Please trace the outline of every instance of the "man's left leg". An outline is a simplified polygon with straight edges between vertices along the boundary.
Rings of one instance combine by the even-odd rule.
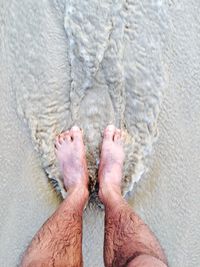
[[[25,254],[21,266],[24,267],[58,267],[79,267],[83,266],[82,253],[82,213],[85,205],[88,199],[88,177],[85,153],[85,150],[82,137],[82,133],[78,127],[74,126],[71,130],[61,134],[56,141],[56,152],[63,175],[65,187],[68,191],[68,196],[62,203],[57,210],[45,223],[34,237]]]

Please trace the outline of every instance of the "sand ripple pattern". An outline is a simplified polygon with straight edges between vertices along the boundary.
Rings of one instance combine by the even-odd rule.
[[[133,189],[134,183],[138,181],[145,172],[148,158],[157,135],[157,120],[164,91],[167,85],[165,71],[163,63],[163,52],[165,45],[167,27],[168,21],[164,1],[160,0],[132,0],[128,1],[122,0],[96,0],[44,1],[28,0],[21,6],[18,1],[14,0],[9,7],[9,15],[12,19],[8,19],[8,42],[7,57],[11,67],[9,71],[12,84],[12,89],[16,97],[16,105],[18,113],[27,125],[36,149],[41,156],[42,164],[47,176],[62,195],[66,195],[56,161],[54,153],[53,140],[59,132],[77,124],[83,128],[87,151],[92,199],[97,201],[96,194],[98,186],[96,182],[99,159],[99,150],[104,127],[109,123],[113,123],[127,132],[126,149],[126,159],[124,168],[123,191],[124,195]]]

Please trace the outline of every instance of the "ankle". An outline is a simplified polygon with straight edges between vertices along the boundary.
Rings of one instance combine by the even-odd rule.
[[[82,207],[82,206],[84,207],[88,200],[89,196],[89,192],[87,187],[81,186],[76,186],[74,187],[73,187],[69,189],[68,190],[68,194],[67,198],[72,200],[72,202],[76,203]]]
[[[100,199],[105,206],[117,205],[116,204],[116,203],[121,202],[122,198],[121,192],[121,188],[119,186],[111,185],[104,185],[106,186],[102,186],[99,188],[99,192],[98,194]]]

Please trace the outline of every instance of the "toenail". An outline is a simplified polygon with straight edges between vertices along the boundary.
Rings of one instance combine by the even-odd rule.
[[[72,127],[72,130],[75,131],[80,131],[80,128],[79,127],[75,125],[75,126]]]
[[[108,125],[107,128],[108,131],[113,131],[115,128],[115,126],[113,125]]]

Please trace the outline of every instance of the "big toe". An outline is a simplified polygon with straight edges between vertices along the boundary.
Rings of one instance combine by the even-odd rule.
[[[108,140],[114,140],[114,136],[116,128],[114,125],[109,125],[105,128],[104,133],[104,138]]]
[[[81,129],[77,126],[73,126],[70,131],[70,134],[73,140],[82,140],[82,133]]]

